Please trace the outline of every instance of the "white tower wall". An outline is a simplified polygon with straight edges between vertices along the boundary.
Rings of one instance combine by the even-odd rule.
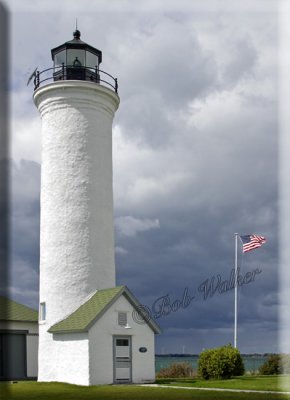
[[[40,244],[40,302],[46,302],[46,317],[44,322],[40,323],[39,342],[39,380],[55,380],[53,365],[56,356],[51,334],[47,333],[49,327],[76,309],[93,291],[115,286],[112,172],[112,121],[119,104],[119,96],[113,91],[95,83],[83,81],[59,81],[39,88],[35,91],[34,100],[42,119],[42,161],[41,184],[41,221]]]

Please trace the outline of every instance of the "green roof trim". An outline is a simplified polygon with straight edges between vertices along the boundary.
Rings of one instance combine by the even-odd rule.
[[[34,322],[38,322],[38,312],[31,308],[19,303],[2,296],[0,296],[0,321],[17,321]]]
[[[108,309],[121,295],[124,295],[131,305],[139,310],[141,305],[125,285],[112,288],[99,290],[94,294],[88,300],[72,313],[62,320],[50,327],[49,332],[54,334],[61,333],[75,333],[86,332]],[[153,319],[148,319],[147,323],[155,333],[160,333],[161,331],[159,327]]]

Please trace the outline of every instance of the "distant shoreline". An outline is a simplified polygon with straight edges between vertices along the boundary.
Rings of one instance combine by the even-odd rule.
[[[185,363],[185,362],[190,364],[194,370],[198,369],[199,354],[185,354],[176,353],[172,354],[155,354],[155,363],[156,373],[162,369],[167,368],[172,364],[177,363]],[[257,372],[262,365],[268,360],[270,356],[278,353],[253,353],[251,354],[241,354],[244,364],[246,372],[251,372],[249,373]]]
[[[167,354],[155,354],[155,357],[179,357],[177,358],[186,357],[194,357],[198,358],[199,356],[199,354],[192,354],[188,353],[188,354],[171,353]],[[268,357],[272,355],[276,355],[280,353],[247,353],[245,354],[241,353],[241,356],[246,358],[247,357],[262,357],[260,358]]]

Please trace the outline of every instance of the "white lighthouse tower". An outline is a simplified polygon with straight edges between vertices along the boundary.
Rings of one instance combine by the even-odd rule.
[[[39,381],[59,381],[89,385],[98,383],[141,382],[154,380],[154,334],[160,330],[152,320],[134,322],[132,315],[139,303],[125,286],[115,287],[115,278],[113,212],[112,171],[112,126],[114,115],[119,105],[117,80],[99,69],[102,58],[102,52],[80,40],[80,32],[76,29],[73,39],[52,50],[53,68],[35,74],[34,102],[40,113],[42,120],[41,222],[40,235],[40,306],[39,329]],[[138,345],[147,351],[138,352]],[[138,354],[134,356],[134,348]]]

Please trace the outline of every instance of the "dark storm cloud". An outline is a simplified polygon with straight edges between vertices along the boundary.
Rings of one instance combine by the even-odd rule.
[[[1,159],[0,162],[0,218],[1,222],[0,237],[0,291],[3,296],[7,291],[8,277],[9,255],[9,223],[8,219],[9,207],[9,187],[8,164],[8,159]]]
[[[239,152],[233,153],[232,164],[221,156],[221,162],[212,167],[210,156],[199,180],[188,181],[184,188],[177,187],[170,195],[170,202],[155,196],[154,206],[142,205],[150,211],[149,216],[158,218],[160,225],[158,230],[140,233],[130,238],[117,236],[117,244],[126,249],[127,254],[121,256],[117,255],[118,278],[121,283],[127,283],[145,304],[151,308],[157,298],[169,294],[171,300],[180,299],[185,287],[189,288],[193,295],[198,291],[198,286],[207,279],[219,274],[227,280],[234,265],[234,246],[233,233],[237,231],[241,233],[257,231],[266,235],[268,242],[263,249],[246,255],[241,260],[242,274],[260,267],[262,272],[255,282],[240,290],[248,296],[241,295],[240,302],[239,324],[242,328],[249,321],[259,321],[264,328],[265,341],[274,345],[278,339],[273,329],[277,323],[277,310],[276,303],[263,302],[265,298],[274,298],[277,291],[277,194],[275,177],[276,165],[275,153],[270,157],[268,145],[263,151],[257,139],[255,152],[253,140],[249,146],[247,164],[238,160]],[[229,327],[228,340],[232,340],[233,312],[233,292],[219,295],[213,299],[194,301],[188,309],[171,313],[168,317],[158,320],[165,331],[178,327],[183,330],[205,328],[214,330]],[[190,348],[197,352],[202,349],[192,344]],[[266,347],[260,346],[258,351],[266,351]],[[173,346],[171,351],[179,351]],[[259,152],[259,158],[255,155]]]
[[[8,57],[9,51],[8,43],[9,35],[9,22],[7,8],[0,1],[0,32],[2,40],[1,47],[2,61],[0,65],[0,148],[0,218],[1,222],[0,235],[0,290],[2,294],[6,292],[7,286],[7,272],[8,266],[9,238],[9,225],[8,220],[9,204],[9,191],[8,158],[8,113],[9,109],[8,102],[8,81],[9,77],[8,73],[9,69]]]
[[[22,161],[18,164],[11,161],[11,205],[10,228],[11,235],[10,244],[11,248],[10,267],[10,286],[11,296],[24,303],[37,308],[38,296],[39,253],[39,214],[40,210],[39,206],[40,194],[40,165],[31,161]]]

